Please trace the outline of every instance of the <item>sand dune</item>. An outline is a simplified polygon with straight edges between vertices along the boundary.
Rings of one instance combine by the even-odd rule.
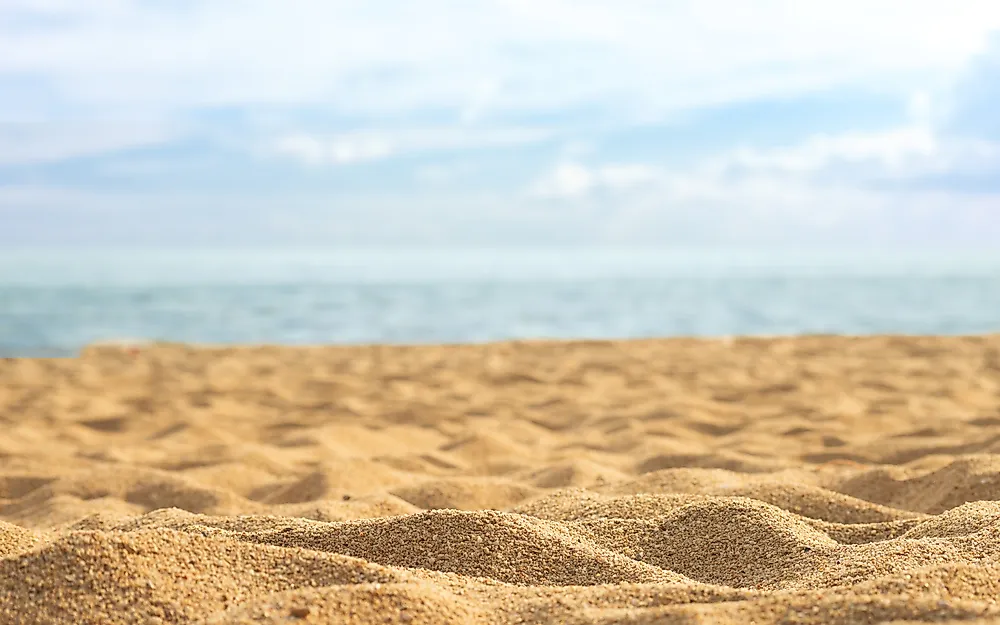
[[[168,344],[93,346],[74,360],[0,360],[0,624],[327,623],[581,623],[1000,623],[1000,336],[530,342],[467,346],[296,348],[199,348]]]

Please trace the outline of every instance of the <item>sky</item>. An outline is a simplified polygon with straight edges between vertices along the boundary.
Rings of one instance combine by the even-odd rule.
[[[4,0],[0,5],[0,245],[329,246],[876,246],[990,247],[1000,240],[1000,116],[991,104],[1000,100],[1000,2],[993,0],[423,0]]]

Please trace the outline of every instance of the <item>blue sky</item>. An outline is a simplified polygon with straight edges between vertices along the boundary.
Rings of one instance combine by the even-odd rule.
[[[420,0],[183,0],[3,0],[0,14],[0,244],[245,245],[897,245],[988,246],[1000,240],[1000,86],[1000,4],[994,0],[756,0]]]

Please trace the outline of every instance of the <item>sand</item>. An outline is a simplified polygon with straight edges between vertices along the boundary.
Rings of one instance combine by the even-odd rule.
[[[495,624],[1000,622],[1000,416],[1000,336],[940,338],[826,337],[598,342],[525,342],[470,346],[283,348],[198,348],[172,344],[92,346],[74,360],[0,360],[0,624],[477,623]]]

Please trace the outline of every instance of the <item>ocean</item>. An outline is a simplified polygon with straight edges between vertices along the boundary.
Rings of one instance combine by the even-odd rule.
[[[1000,331],[1000,252],[853,251],[553,249],[543,250],[200,250],[0,250],[0,356],[68,356],[92,342],[141,339],[218,344],[458,343],[513,339],[825,334],[974,334]]]

